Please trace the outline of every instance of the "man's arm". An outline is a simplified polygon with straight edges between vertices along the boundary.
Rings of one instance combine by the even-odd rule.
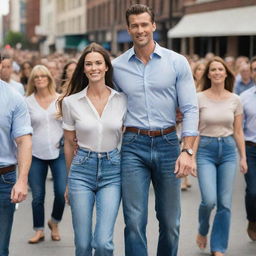
[[[26,199],[27,193],[27,185],[29,169],[31,164],[32,154],[32,140],[31,135],[25,135],[23,136],[17,137],[15,140],[17,145],[18,155],[18,178],[16,183],[13,187],[11,194],[11,199],[13,203],[17,203],[22,201]]]

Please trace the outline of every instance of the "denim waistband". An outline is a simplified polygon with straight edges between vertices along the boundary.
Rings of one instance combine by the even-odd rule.
[[[82,153],[82,154],[86,154],[91,157],[100,158],[104,158],[105,156],[108,160],[109,159],[118,153],[119,153],[119,150],[116,148],[108,152],[98,152],[92,151],[88,149],[85,149],[79,148],[77,152],[77,154]]]
[[[216,137],[206,136],[200,135],[200,138],[212,139],[212,140],[216,139],[214,140],[224,140],[229,138],[233,138],[233,135],[231,135],[223,137]]]

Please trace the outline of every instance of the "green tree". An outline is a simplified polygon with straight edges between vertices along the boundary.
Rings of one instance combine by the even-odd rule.
[[[23,34],[19,32],[9,31],[6,36],[4,40],[4,43],[5,45],[8,44],[13,47],[15,48],[17,44],[17,43],[21,43],[21,44],[23,47],[27,45],[26,39],[25,38]]]

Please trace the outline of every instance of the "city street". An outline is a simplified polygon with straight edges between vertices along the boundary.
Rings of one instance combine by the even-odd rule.
[[[44,242],[36,245],[31,245],[26,242],[33,235],[32,224],[32,214],[30,205],[31,201],[31,194],[30,192],[28,198],[24,203],[20,204],[15,216],[15,220],[13,230],[10,248],[10,256],[36,256],[34,255],[43,256],[53,255],[56,256],[69,256],[74,255],[73,236],[73,232],[71,224],[71,216],[69,207],[66,208],[63,220],[60,225],[61,237],[61,242],[55,242],[51,241],[48,226],[46,229],[46,238]],[[246,227],[247,223],[245,218],[244,203],[243,199],[244,195],[244,181],[242,175],[238,172],[234,191],[232,224],[231,228],[229,248],[227,256],[256,256],[256,243],[251,242],[248,237],[246,231]],[[182,192],[182,213],[180,239],[179,256],[204,256],[209,255],[209,246],[205,251],[200,252],[195,243],[195,237],[197,233],[197,211],[199,203],[199,193],[196,179],[190,178],[192,182],[192,187],[190,191]],[[149,256],[156,256],[157,236],[158,229],[155,219],[153,190],[151,188],[150,196],[148,232],[148,240]],[[115,230],[115,256],[124,256],[123,226],[122,213],[120,210]],[[47,183],[46,212],[46,221],[50,215],[50,207],[52,203],[52,181],[48,178]]]

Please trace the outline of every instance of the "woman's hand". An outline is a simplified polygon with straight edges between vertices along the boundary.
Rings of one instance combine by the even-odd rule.
[[[67,184],[66,189],[64,195],[65,201],[69,206],[70,204],[68,194],[68,186]]]
[[[246,158],[241,158],[240,161],[240,170],[243,174],[247,173],[248,166],[247,165]]]

